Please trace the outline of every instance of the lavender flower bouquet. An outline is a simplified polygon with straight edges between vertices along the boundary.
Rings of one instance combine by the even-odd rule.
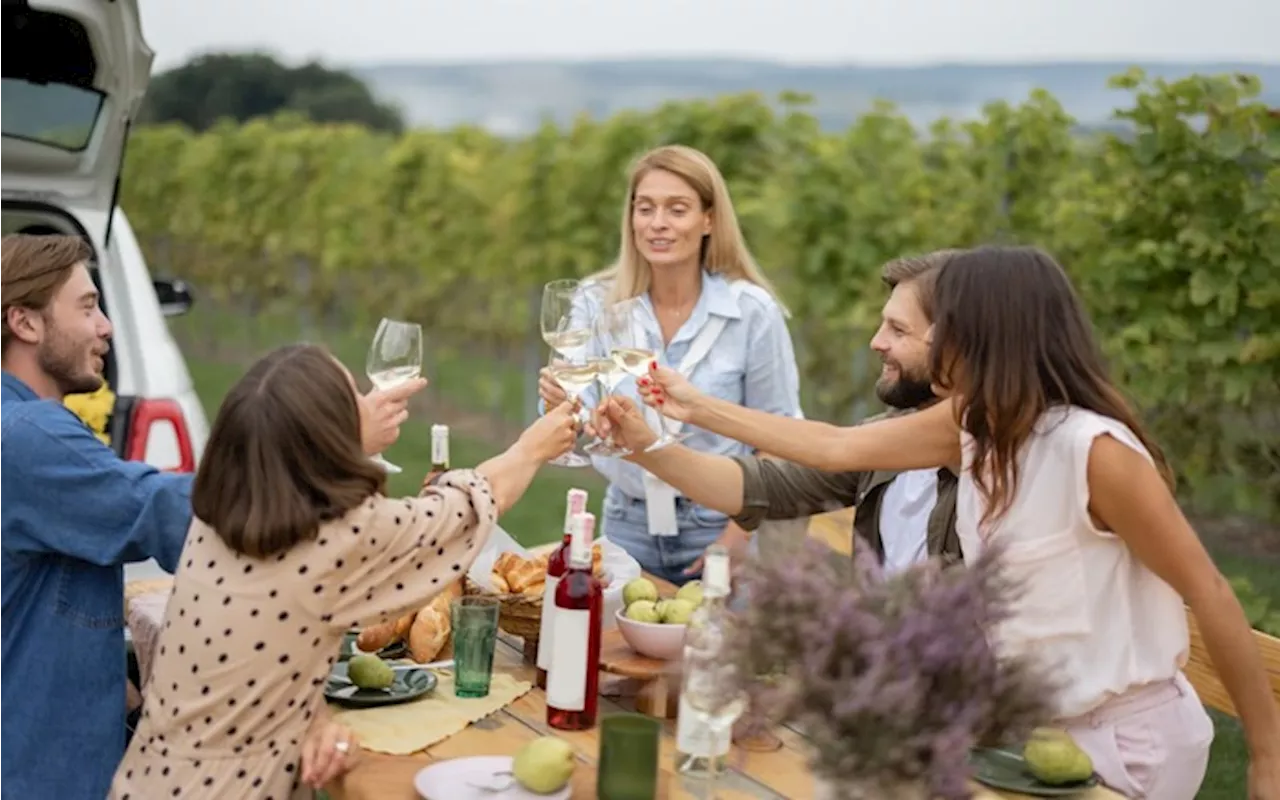
[[[934,560],[886,577],[867,547],[858,547],[854,560],[832,560],[830,549],[810,539],[789,558],[749,562],[740,569],[739,585],[749,600],[730,620],[724,651],[735,677],[722,687],[727,697],[747,695],[750,703],[742,724],[749,735],[754,724],[791,723],[803,730],[813,749],[812,767],[829,792],[842,800],[921,797],[970,798],[968,755],[975,746],[1022,742],[1032,729],[1051,720],[1057,685],[1048,669],[1027,660],[1001,657],[988,645],[987,631],[1008,616],[1017,591],[999,572],[999,548],[990,549],[973,564],[946,567]]]

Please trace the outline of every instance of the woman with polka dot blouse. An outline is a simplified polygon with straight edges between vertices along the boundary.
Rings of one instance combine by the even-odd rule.
[[[569,450],[575,437],[572,409],[566,404],[535,422],[509,450],[473,469],[448,471],[415,498],[384,497],[385,473],[362,453],[360,430],[365,412],[349,372],[322,348],[297,344],[277,350],[255,364],[226,397],[216,418],[193,488],[193,520],[166,613],[140,724],[111,787],[111,800],[152,800],[165,797],[282,800],[311,796],[303,780],[322,782],[333,769],[310,762],[328,757],[302,745],[326,720],[322,689],[348,628],[382,623],[422,606],[464,574],[488,538],[497,516],[519,498],[542,463]]]

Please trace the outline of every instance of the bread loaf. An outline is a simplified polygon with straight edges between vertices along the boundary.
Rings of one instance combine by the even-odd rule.
[[[496,594],[522,594],[526,596],[539,596],[544,590],[549,553],[544,553],[532,558],[525,558],[511,551],[506,551],[499,555],[492,566],[490,578],[490,587]],[[603,559],[602,547],[597,542],[592,548],[592,571],[595,576],[604,580]]]
[[[409,632],[408,643],[410,656],[414,662],[425,663],[433,661],[448,641],[451,631],[451,622],[447,613],[442,613],[434,605],[430,604],[421,609],[416,615]]]
[[[448,644],[451,634],[451,617],[450,606],[453,600],[462,595],[464,583],[460,580],[451,584],[424,607],[418,611],[408,632],[408,643],[411,659],[419,663],[426,663],[435,660]]]
[[[397,621],[390,621],[381,624],[365,628],[357,635],[356,646],[362,651],[368,653],[375,653],[393,642],[396,638],[395,634]]]
[[[409,613],[399,618],[395,623],[393,641],[398,640],[403,640],[408,634],[414,620],[415,614]]]

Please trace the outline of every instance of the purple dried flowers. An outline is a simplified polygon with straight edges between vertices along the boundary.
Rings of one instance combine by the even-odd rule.
[[[752,561],[740,568],[739,586],[748,602],[731,616],[724,654],[738,677],[734,685],[721,687],[728,697],[744,691],[750,700],[742,732],[769,723],[793,723],[803,730],[814,750],[813,769],[839,791],[863,785],[922,784],[933,796],[953,800],[970,797],[968,755],[975,746],[1017,742],[1051,719],[1058,686],[1045,666],[1023,658],[1000,657],[988,644],[988,632],[1010,614],[1018,589],[1001,575],[998,545],[988,549],[973,564],[944,567],[935,559],[887,577],[867,547],[858,547],[853,560],[835,559],[827,547],[808,539],[790,558]]]

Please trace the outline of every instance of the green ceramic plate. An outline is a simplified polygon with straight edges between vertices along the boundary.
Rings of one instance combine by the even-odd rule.
[[[970,754],[970,764],[974,771],[974,779],[980,783],[996,789],[1021,793],[1030,796],[1056,798],[1073,796],[1098,785],[1096,774],[1085,781],[1064,785],[1053,785],[1042,783],[1032,776],[1021,755],[1000,749],[977,749]]]
[[[378,655],[385,660],[392,660],[408,657],[408,644],[402,640],[393,643],[379,651]],[[356,654],[355,643],[358,636],[358,631],[349,631],[344,635],[339,656],[339,661],[346,661]]]
[[[437,686],[437,678],[431,670],[423,669],[397,670],[392,686],[387,689],[360,689],[346,681],[348,666],[347,662],[339,662],[334,666],[325,688],[325,698],[344,707],[363,708],[396,704],[413,700],[432,691]]]

